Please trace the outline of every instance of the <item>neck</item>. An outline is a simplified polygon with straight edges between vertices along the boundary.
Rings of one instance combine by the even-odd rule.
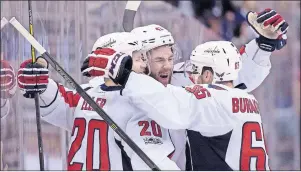
[[[114,83],[111,79],[105,78],[104,81],[105,81],[105,85],[108,86],[118,86],[118,84]]]
[[[225,85],[231,88],[234,88],[233,82],[231,81],[221,81],[219,82],[217,82],[215,83]]]

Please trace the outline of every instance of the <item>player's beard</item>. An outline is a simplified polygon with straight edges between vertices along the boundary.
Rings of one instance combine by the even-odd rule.
[[[155,75],[152,71],[150,74],[151,77],[155,79],[159,82],[163,84],[165,86],[167,86],[168,83],[169,85],[171,81],[172,71],[166,72],[159,71],[159,73],[158,71]],[[166,73],[168,73],[167,77],[166,74]]]

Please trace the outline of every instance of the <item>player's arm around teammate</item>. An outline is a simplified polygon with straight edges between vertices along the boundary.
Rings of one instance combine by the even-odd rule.
[[[185,90],[177,88],[168,85],[167,90],[161,85],[152,79],[143,76],[128,72],[121,67],[121,72],[116,65],[110,68],[111,71],[118,70],[118,76],[112,74],[111,77],[122,84],[126,83],[131,86],[126,87],[125,92],[129,88],[127,93],[133,97],[133,101],[137,101],[140,100],[139,106],[144,106],[142,102],[152,102],[150,104],[159,108],[154,108],[158,113],[149,113],[152,114],[156,114],[161,113],[162,117],[167,119],[166,124],[160,123],[164,126],[167,126],[170,120],[175,122],[180,128],[184,128],[192,124],[194,119],[193,115],[190,117],[191,112],[195,110],[196,107],[191,106],[190,102],[192,95],[187,94]],[[286,43],[286,39],[284,35],[287,31],[288,25],[279,14],[272,10],[268,9],[258,15],[255,13],[251,12],[247,14],[248,21],[255,31],[259,33],[260,37],[256,39],[257,44],[262,50],[271,52],[276,49],[278,50],[284,47]],[[239,55],[238,51],[234,45],[229,43],[225,48],[215,50],[214,47],[210,47],[202,52],[199,53],[211,54],[213,56],[220,53],[229,56],[226,51],[233,50],[233,54]],[[230,63],[228,58],[228,64],[223,64],[234,70],[241,70],[241,57],[238,56],[240,62]],[[217,74],[216,71],[214,81],[222,81],[225,75],[232,74],[228,71],[223,71],[225,72]],[[160,99],[167,99],[173,99],[166,102],[161,104]],[[192,53],[192,57],[198,54],[195,51]],[[186,118],[181,118],[182,114],[186,114]],[[169,108],[163,109],[168,106],[173,106],[173,109]],[[215,101],[208,98],[206,102]],[[125,61],[122,63],[126,64],[127,57],[124,57]],[[129,76],[122,80],[122,76]],[[158,121],[163,121],[163,119],[158,118]],[[141,108],[149,110],[152,108]],[[162,111],[166,115],[162,115]],[[229,47],[230,44],[233,47]],[[237,78],[236,76],[233,80]]]

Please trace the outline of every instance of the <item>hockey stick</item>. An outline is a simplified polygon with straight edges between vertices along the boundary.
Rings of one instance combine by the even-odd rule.
[[[131,32],[133,28],[134,24],[134,21],[135,15],[140,5],[141,1],[128,1],[125,8],[123,19],[123,24],[122,22],[123,27],[126,32]]]
[[[44,162],[43,147],[42,134],[41,127],[40,110],[39,97],[38,93],[35,93],[34,96],[35,105],[36,113],[36,119],[37,131],[38,147],[39,151],[39,155],[40,171],[44,171]],[[29,27],[30,33],[33,37],[34,36],[33,29],[33,24],[32,7],[32,1],[30,0],[28,0],[28,4],[29,22]],[[35,63],[36,59],[35,50],[33,46],[31,44],[31,51],[32,59],[32,63]]]
[[[8,21],[4,16],[1,20],[1,30],[8,22]]]
[[[13,17],[9,22],[22,34],[25,38],[48,62],[76,91],[95,111],[95,112],[99,114],[114,131],[131,147],[133,151],[137,153],[137,154],[152,170],[156,171],[160,170],[148,156],[132,141],[124,131],[120,128],[119,127],[96,103],[80,86],[54,59],[37,41],[34,37],[30,35],[28,31]]]

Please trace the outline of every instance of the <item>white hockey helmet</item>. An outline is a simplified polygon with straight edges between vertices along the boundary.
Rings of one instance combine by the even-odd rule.
[[[142,47],[142,43],[141,42],[134,34],[127,32],[114,32],[116,33],[111,33],[103,36],[99,38],[98,39],[94,44],[92,50],[93,51],[100,47],[105,48],[112,48],[117,50],[120,51],[131,54],[132,56],[132,52],[136,51],[140,51]]]
[[[211,41],[198,45],[192,52],[190,58],[190,62],[192,65],[192,73],[197,73],[201,74],[202,70],[204,66],[212,68],[214,73],[214,82],[219,81],[232,81],[237,79],[238,73],[242,66],[241,60],[241,56],[238,50],[235,45],[231,42],[227,41]]]
[[[161,26],[155,24],[151,24],[151,25],[144,26],[142,27],[138,27],[132,30],[131,33],[133,33],[138,37],[139,37],[142,42],[142,50],[147,52],[148,51],[155,48],[165,45],[173,45],[174,43],[174,39],[169,31],[164,28]]]
[[[111,48],[115,50],[123,52],[131,55],[132,56],[134,51],[140,51],[142,47],[142,44],[140,40],[133,34],[129,32],[114,32],[116,33],[112,33],[102,36],[99,38],[97,40],[94,44],[92,50],[93,51],[94,51],[98,48]],[[103,77],[99,77],[102,78],[109,78],[107,72]]]

